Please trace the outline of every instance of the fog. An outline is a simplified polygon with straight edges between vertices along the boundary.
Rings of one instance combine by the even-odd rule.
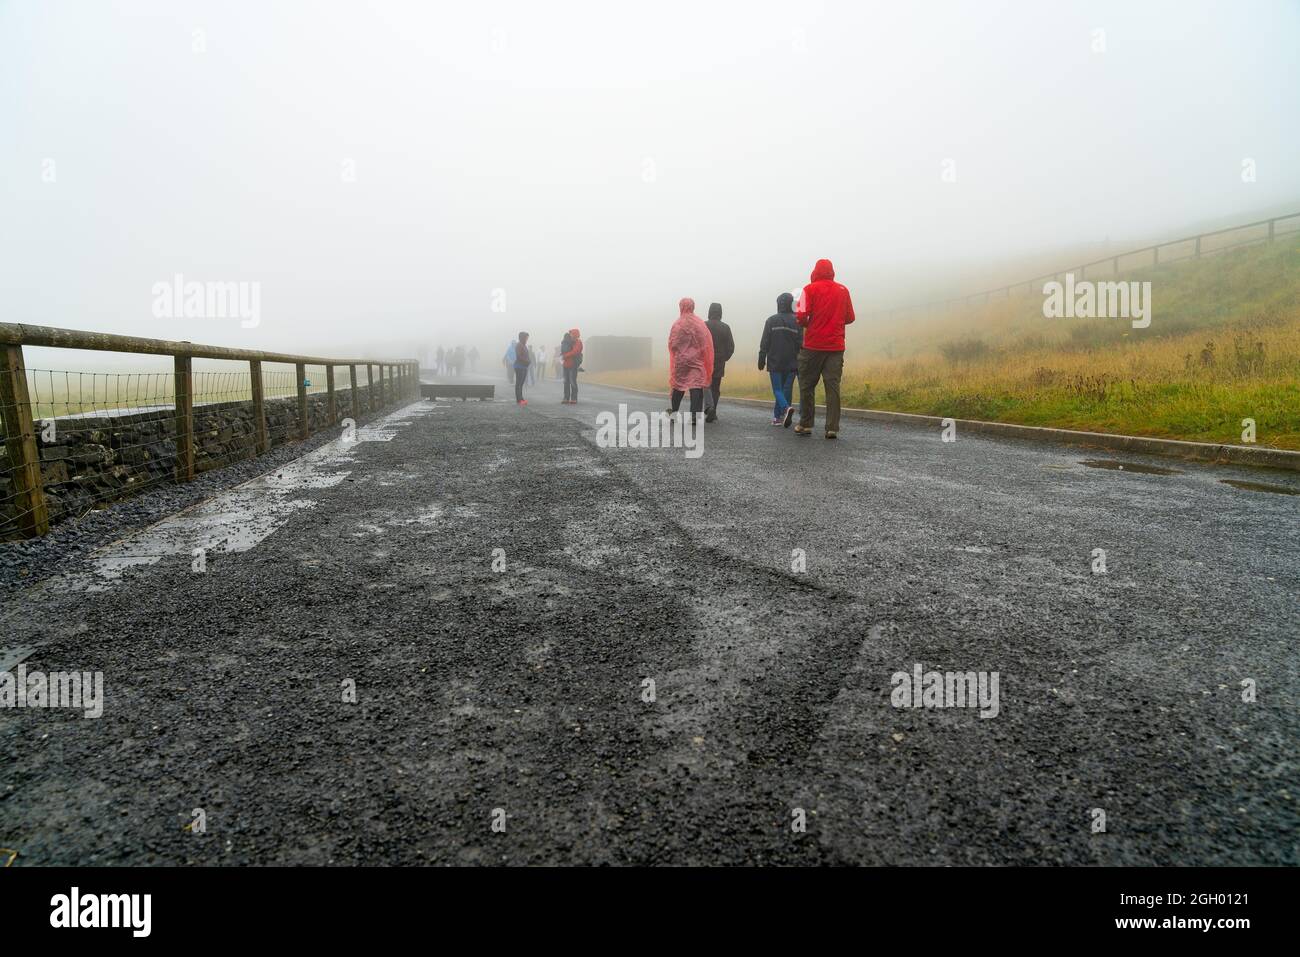
[[[1293,2],[1207,3],[580,3],[66,2],[0,4],[0,301],[7,321],[315,354],[411,355],[439,344],[475,344],[493,360],[520,329],[549,346],[567,329],[653,336],[659,352],[681,296],[720,302],[741,343],[753,342],[778,293],[804,284],[816,258],[831,257],[861,311],[950,294],[1010,262],[1084,244],[1136,242],[1300,206],[1300,8]],[[259,321],[158,316],[156,284],[185,281],[258,283]]]

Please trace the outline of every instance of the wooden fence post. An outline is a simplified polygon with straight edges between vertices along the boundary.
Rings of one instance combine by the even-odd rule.
[[[382,409],[385,405],[385,381],[384,383],[386,366],[382,363],[378,365],[379,374],[378,379],[379,392],[378,399],[378,406]]]
[[[187,482],[194,479],[193,398],[192,358],[188,356],[174,356],[175,387],[175,409],[176,481]]]
[[[354,421],[354,426],[360,417],[359,396],[359,384],[357,376],[357,369],[356,365],[349,365],[349,371],[351,386],[351,416]]]
[[[1159,258],[1159,246],[1153,247],[1154,256],[1153,265],[1158,266],[1160,261]]]
[[[35,428],[26,379],[25,365],[21,345],[8,345],[0,355],[0,415],[3,419],[4,432],[15,504],[18,510],[17,522],[20,532],[28,538],[48,533],[49,521],[35,436]]]
[[[305,364],[297,362],[296,368],[299,439],[305,439],[310,435],[306,387],[306,375]]]
[[[1268,237],[1267,241],[1270,243],[1274,242],[1275,238],[1275,220],[1268,220]]]
[[[256,455],[263,455],[269,450],[269,439],[265,414],[264,391],[261,360],[250,360],[250,370],[253,412],[253,418]]]
[[[1201,249],[1201,236],[1197,236],[1195,240],[1195,252],[1194,254],[1195,258],[1200,258],[1202,250]]]
[[[328,396],[327,403],[328,418],[330,426],[337,424],[337,406],[335,390],[334,365],[326,365],[327,389]]]

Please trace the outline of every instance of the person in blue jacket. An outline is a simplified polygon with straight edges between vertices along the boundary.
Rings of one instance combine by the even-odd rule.
[[[513,350],[512,355],[516,400],[518,405],[522,406],[527,404],[522,392],[532,363],[531,351],[528,345],[529,334],[521,331],[516,341],[512,344]]]
[[[793,417],[792,392],[798,366],[798,357],[803,339],[803,330],[798,324],[792,308],[793,298],[792,293],[782,293],[777,300],[778,311],[766,320],[761,338],[758,357],[758,370],[769,370],[771,386],[775,399],[772,425],[790,426]]]

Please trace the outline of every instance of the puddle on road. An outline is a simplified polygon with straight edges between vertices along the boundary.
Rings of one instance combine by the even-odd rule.
[[[1243,490],[1264,492],[1287,495],[1300,495],[1300,489],[1249,481],[1226,479],[1220,479],[1222,483]]]
[[[1080,464],[1093,468],[1130,472],[1141,474],[1162,475],[1172,475],[1181,474],[1179,471],[1160,467],[1136,463],[1124,462],[1113,460],[1081,460]]]
[[[213,502],[167,520],[131,538],[92,560],[92,580],[85,583],[86,590],[92,592],[103,591],[119,581],[128,568],[155,564],[169,554],[194,556],[199,549],[207,556],[238,553],[250,550],[282,525],[292,513],[316,504],[309,500],[284,498],[280,496],[294,486],[276,486],[275,481],[284,482],[283,471],[270,482],[258,486],[259,491],[276,493],[271,495],[244,495],[232,500],[224,496]],[[321,476],[312,476],[301,488],[322,488]],[[339,481],[347,472],[339,473]]]
[[[1164,475],[1183,474],[1176,470],[1143,464],[1110,460],[1083,460],[1079,463],[1089,467],[1143,474]],[[1286,495],[1300,495],[1300,489],[1279,485],[1235,479],[1219,479],[1221,483],[1243,490]]]
[[[33,654],[36,649],[32,646],[20,645],[18,646],[0,648],[0,672],[11,672],[15,667]]]
[[[194,556],[199,549],[207,556],[248,552],[288,521],[291,516],[316,504],[314,500],[296,497],[301,492],[333,488],[349,478],[358,444],[362,441],[387,441],[421,409],[417,407],[398,410],[357,432],[357,441],[335,440],[267,474],[218,495],[207,502],[170,517],[111,546],[92,558],[90,574],[64,577],[61,585],[96,592],[112,588],[129,568],[155,564],[167,556]],[[388,439],[371,437],[388,433]]]
[[[356,442],[377,441],[391,441],[397,434],[396,430],[371,427],[361,427],[356,432]]]

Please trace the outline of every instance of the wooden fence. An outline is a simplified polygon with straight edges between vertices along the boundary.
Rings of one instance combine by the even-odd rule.
[[[249,364],[255,435],[255,454],[262,455],[269,449],[263,390],[262,363],[282,363],[295,365],[297,388],[297,437],[304,440],[310,434],[306,366],[325,366],[329,425],[337,425],[340,419],[335,394],[335,367],[348,366],[352,385],[350,414],[353,419],[405,397],[418,397],[418,362],[414,360],[384,360],[369,358],[329,358],[266,352],[20,324],[0,323],[0,406],[14,502],[17,507],[20,531],[27,537],[45,535],[49,527],[32,404],[29,396],[23,346],[27,346],[172,356],[174,363],[174,425],[176,449],[175,481],[184,482],[194,479],[194,388],[192,364],[194,358],[245,361]],[[366,368],[368,408],[362,409],[357,368]],[[378,401],[372,400],[377,386]]]

